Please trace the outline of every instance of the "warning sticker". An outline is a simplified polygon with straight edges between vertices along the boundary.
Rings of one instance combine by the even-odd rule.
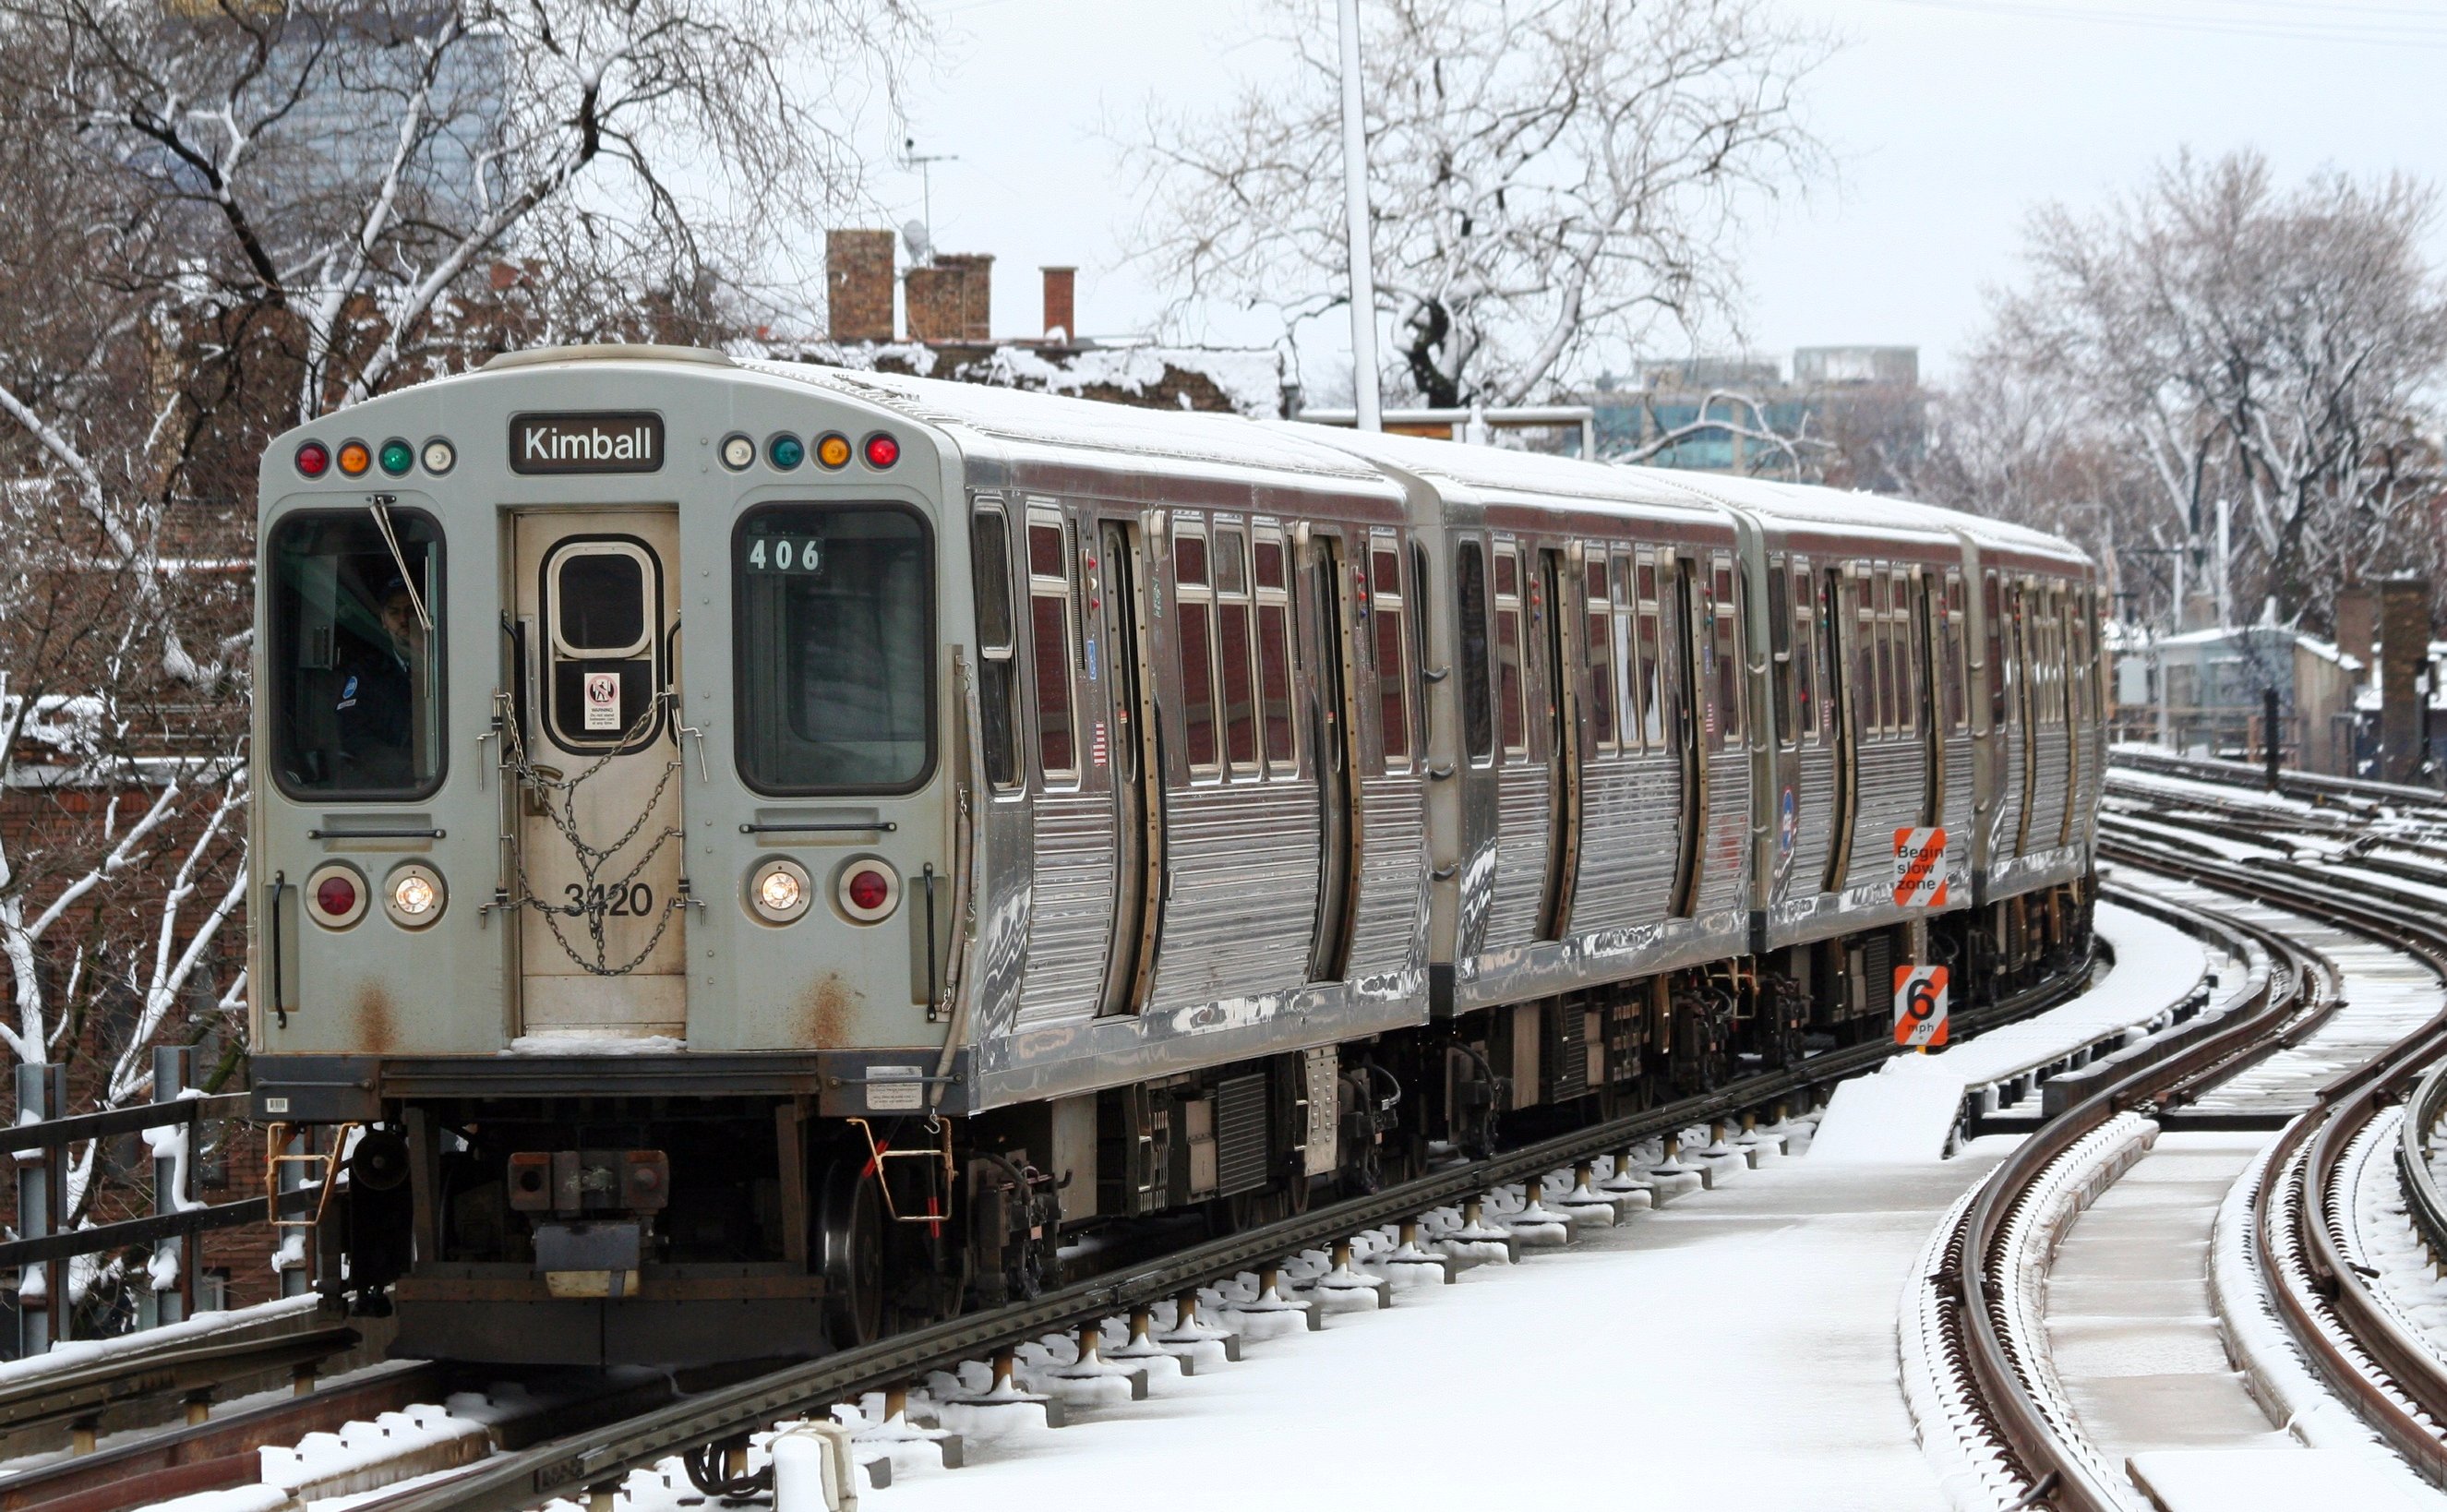
[[[1904,965],[1894,969],[1894,1038],[1897,1045],[1907,1047],[1943,1047],[1947,1043],[1948,971],[1944,965]]]
[[[1948,901],[1946,853],[1947,832],[1942,827],[1899,828],[1894,831],[1894,904],[1903,907],[1945,908]]]
[[[584,674],[583,690],[584,709],[583,728],[586,732],[617,732],[619,728],[619,674],[614,671],[591,671]]]

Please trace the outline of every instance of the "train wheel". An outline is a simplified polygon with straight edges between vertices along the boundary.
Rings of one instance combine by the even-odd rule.
[[[882,1335],[884,1308],[884,1220],[879,1186],[863,1161],[844,1160],[835,1162],[825,1172],[819,1193],[816,1220],[819,1265],[826,1286],[826,1332],[831,1344],[841,1350],[869,1343]]]

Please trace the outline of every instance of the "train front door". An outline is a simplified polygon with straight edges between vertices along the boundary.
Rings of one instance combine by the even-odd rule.
[[[517,730],[503,751],[516,805],[511,889],[520,916],[521,1033],[685,1035],[685,898],[682,891],[682,753],[671,715],[678,618],[671,580],[678,559],[675,510],[645,509],[522,513],[515,519],[511,639],[519,681]]]

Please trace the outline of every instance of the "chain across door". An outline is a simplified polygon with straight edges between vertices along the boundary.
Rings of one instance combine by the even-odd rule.
[[[668,579],[678,557],[674,510],[521,514],[515,527],[516,643],[522,648],[523,709],[504,742],[505,777],[516,788],[515,869],[510,893],[521,927],[522,1032],[579,1032],[635,1036],[685,1034],[685,888],[682,870],[682,753],[672,715],[677,614]]]

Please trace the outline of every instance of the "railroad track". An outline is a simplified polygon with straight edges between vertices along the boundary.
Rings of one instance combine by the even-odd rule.
[[[2353,1202],[2388,1108],[2411,1098],[2396,1148],[2406,1209],[2436,1257],[2447,1257],[2447,1214],[2425,1149],[2447,1107],[2447,1012],[2363,1046],[2343,1068],[2318,1055],[2283,1056],[2343,1011],[2347,982],[2335,961],[2250,915],[2286,914],[2376,945],[2447,983],[2447,931],[2437,896],[2413,892],[2356,860],[2350,873],[2298,861],[2260,808],[2159,794],[2148,820],[2125,811],[2102,816],[2101,856],[2192,889],[2198,905],[2167,910],[2253,964],[2249,981],[2215,1022],[2160,1057],[2146,1057],[2021,1145],[1959,1205],[1932,1247],[1921,1314],[1944,1412],[1999,1504],[2098,1512],[2141,1505],[2132,1480],[2093,1440],[2052,1365],[2040,1276],[2073,1217],[2147,1150],[2158,1125],[2248,1127],[2269,1108],[2307,1104],[2248,1173],[2251,1246],[2266,1300],[2325,1387],[2429,1479],[2447,1484],[2447,1362],[2377,1285],[2381,1273],[2363,1260]],[[2264,854],[2233,860],[2237,841],[2266,843]],[[2218,908],[2210,894],[2253,905]]]

